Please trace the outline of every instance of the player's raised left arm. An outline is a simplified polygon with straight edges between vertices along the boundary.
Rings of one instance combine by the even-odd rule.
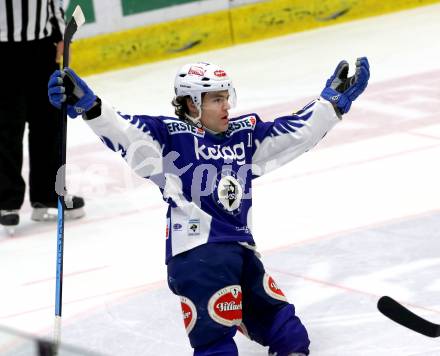
[[[325,136],[350,108],[352,103],[365,89],[368,83],[369,75],[369,66],[367,58],[359,58],[356,63],[356,71],[352,77],[348,77],[348,65],[347,61],[341,61],[333,74],[327,81],[321,97],[307,105],[301,110],[291,115],[278,118],[271,122],[258,122],[254,131],[254,144],[253,153],[254,175],[259,176],[279,167],[311,149]]]

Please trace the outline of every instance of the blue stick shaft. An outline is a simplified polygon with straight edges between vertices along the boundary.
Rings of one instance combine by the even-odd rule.
[[[62,188],[62,193],[58,192],[58,217],[57,236],[56,279],[55,316],[61,316],[62,306],[62,293],[63,271],[64,232],[65,200],[66,189],[65,174],[66,155],[67,137],[67,103],[62,103],[60,118],[61,120],[61,130],[60,134],[59,171],[57,177],[57,186]],[[63,63],[63,67],[68,67],[69,63],[69,53],[70,41],[66,41],[64,45]]]
[[[56,270],[56,287],[55,310],[55,315],[61,317],[62,311],[62,293],[63,271],[63,263],[64,241],[64,196],[58,196],[58,215],[57,238],[57,247]]]

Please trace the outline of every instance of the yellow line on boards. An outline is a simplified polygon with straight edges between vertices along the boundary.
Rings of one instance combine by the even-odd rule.
[[[381,0],[273,0],[255,3],[226,10],[185,18],[163,23],[77,40],[72,44],[72,67],[83,75],[87,75],[181,56],[229,46],[307,30],[362,18],[374,16],[440,2],[440,0],[396,0],[388,2]]]

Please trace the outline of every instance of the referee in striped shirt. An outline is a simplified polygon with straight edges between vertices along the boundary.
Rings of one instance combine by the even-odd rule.
[[[58,68],[63,48],[62,36],[65,27],[64,12],[61,0],[0,0],[0,224],[8,227],[18,225],[19,221],[19,211],[23,203],[25,194],[25,183],[21,175],[23,156],[23,139],[25,124],[28,123],[29,165],[29,197],[33,209],[31,218],[38,221],[52,219],[47,213],[52,207],[56,207],[55,179],[58,168],[58,135],[60,131],[58,112],[49,104],[47,94],[47,84],[49,76]],[[81,198],[76,197],[76,208],[84,204]]]

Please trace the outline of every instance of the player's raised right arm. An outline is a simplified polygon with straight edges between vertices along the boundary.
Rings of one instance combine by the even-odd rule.
[[[63,102],[67,102],[67,112],[70,118],[75,118],[80,115],[92,129],[111,150],[120,153],[134,171],[142,177],[146,177],[161,173],[163,147],[167,138],[161,122],[151,117],[143,115],[122,115],[94,94],[91,88],[69,67],[61,71],[55,71],[50,78],[48,85],[49,100],[53,106],[60,108]]]

